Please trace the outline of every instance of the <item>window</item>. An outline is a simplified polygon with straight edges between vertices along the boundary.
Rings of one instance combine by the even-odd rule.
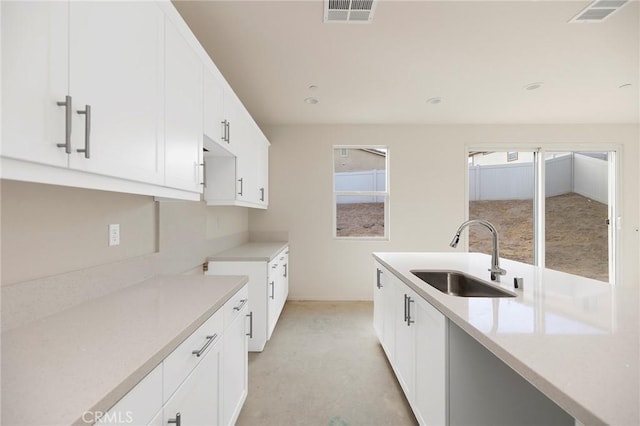
[[[616,216],[615,211],[616,177],[615,168],[616,151],[548,151],[539,149],[530,151],[496,151],[484,156],[478,151],[469,151],[468,173],[469,181],[469,219],[486,219],[495,225],[500,237],[500,248],[502,257],[613,283],[615,279]],[[469,228],[469,251],[490,253],[491,247],[490,240],[482,228]]]
[[[514,152],[521,161],[513,163],[504,152],[470,154],[474,158],[468,169],[469,188],[468,195],[469,219],[484,219],[492,223],[497,229],[500,239],[500,253],[502,257],[534,265],[535,248],[534,243],[534,190],[535,186],[533,152]],[[474,226],[468,228],[469,251],[491,254],[492,242],[485,228]]]
[[[388,239],[389,235],[388,216],[389,206],[388,177],[388,151],[387,147],[371,146],[336,146],[333,153],[334,197],[334,238],[359,238]]]

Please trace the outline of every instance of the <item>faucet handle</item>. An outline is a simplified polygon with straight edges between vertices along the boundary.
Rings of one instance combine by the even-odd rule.
[[[506,270],[499,267],[493,267],[488,269],[489,272],[490,270],[491,276],[491,280],[494,281],[500,281],[499,277],[502,275],[506,275],[507,271]]]

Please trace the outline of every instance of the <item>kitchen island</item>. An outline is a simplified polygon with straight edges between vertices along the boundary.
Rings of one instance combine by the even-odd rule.
[[[639,300],[638,283],[620,283],[614,286],[586,278],[501,259],[501,266],[508,271],[501,281],[489,283],[510,293],[515,297],[494,298],[453,296],[440,291],[416,277],[411,270],[457,270],[489,282],[490,256],[476,253],[373,253],[379,268],[393,275],[406,290],[405,295],[412,292],[444,316],[449,326],[448,345],[459,330],[485,352],[522,378],[522,382],[547,398],[579,423],[585,424],[640,425],[639,335],[638,312]],[[457,414],[453,412],[455,403],[451,401],[455,380],[464,380],[457,369],[440,381],[450,388],[445,390],[445,416],[454,425]],[[443,365],[451,367],[459,354],[445,354]],[[495,381],[484,393],[498,392],[502,383]],[[523,289],[514,289],[513,282],[515,277],[523,278]],[[475,358],[466,360],[469,364],[482,362]],[[482,371],[482,365],[475,365],[473,371]],[[380,316],[381,306],[373,308]],[[389,347],[382,344],[390,358]],[[405,321],[407,316],[405,301]]]

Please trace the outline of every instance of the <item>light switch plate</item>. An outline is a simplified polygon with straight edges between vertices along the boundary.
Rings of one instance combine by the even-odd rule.
[[[119,224],[110,224],[109,227],[109,246],[116,246],[120,244],[120,229]]]

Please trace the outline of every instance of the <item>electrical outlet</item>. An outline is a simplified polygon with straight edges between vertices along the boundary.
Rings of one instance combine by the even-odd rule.
[[[120,244],[120,229],[119,224],[110,224],[109,227],[109,246],[116,246]]]

